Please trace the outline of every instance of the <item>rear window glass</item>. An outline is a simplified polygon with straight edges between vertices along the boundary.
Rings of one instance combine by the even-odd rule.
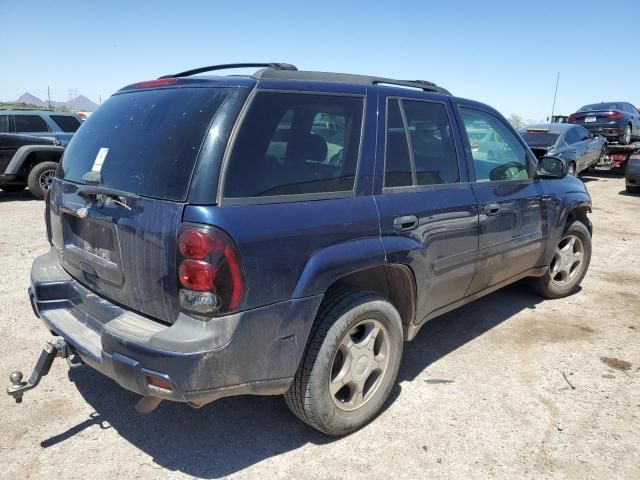
[[[577,111],[580,112],[585,112],[605,110],[605,111],[612,110],[624,110],[623,104],[618,103],[602,103],[589,105],[584,106]]]
[[[15,125],[15,129],[17,133],[24,133],[47,132],[48,128],[46,123],[44,119],[37,115],[15,115],[14,118]]]
[[[61,167],[61,174],[65,179],[79,183],[98,183],[103,186],[151,197],[180,201],[186,198],[190,180],[199,151],[213,117],[227,96],[229,89],[213,88],[175,88],[133,92],[114,95],[83,123],[83,128],[75,134],[66,150]]]
[[[69,115],[51,115],[50,117],[58,126],[63,132],[73,133],[79,128],[80,124],[79,120],[73,116]]]
[[[0,115],[0,133],[5,133],[9,132],[9,116],[7,115]]]
[[[352,191],[354,187],[362,123],[363,99],[358,97],[331,95],[270,93],[264,92],[257,95],[245,119],[234,144],[225,181],[224,194],[225,198],[247,198]]]
[[[546,132],[530,132],[522,132],[521,136],[530,147],[549,147],[553,146],[557,142],[559,135],[557,134]]]

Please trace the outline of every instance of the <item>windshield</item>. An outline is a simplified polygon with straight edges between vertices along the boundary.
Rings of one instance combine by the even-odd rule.
[[[547,132],[522,132],[521,136],[530,147],[550,147],[556,144],[559,135]]]
[[[602,103],[598,104],[587,105],[581,108],[578,112],[584,112],[597,111],[606,110],[604,111],[613,110],[624,110],[623,106],[618,103]]]
[[[61,166],[60,177],[77,183],[97,185],[151,197],[183,202],[186,198],[191,177],[199,151],[213,117],[229,93],[229,89],[219,88],[174,88],[132,92],[114,95],[84,122],[66,149]]]

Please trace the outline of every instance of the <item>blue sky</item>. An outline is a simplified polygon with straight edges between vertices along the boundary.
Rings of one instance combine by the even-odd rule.
[[[3,66],[0,81],[0,100],[13,100],[26,90],[44,99],[49,85],[53,100],[65,100],[72,88],[94,100],[105,99],[123,85],[198,66],[243,61],[279,61],[293,63],[300,68],[432,80],[458,95],[489,103],[507,116],[515,112],[526,119],[541,120],[550,114],[557,71],[561,72],[556,112],[569,114],[584,104],[606,100],[628,100],[640,107],[640,0],[616,0],[610,3],[588,0],[439,1],[365,2],[348,0],[315,2],[293,1],[271,2],[242,1],[172,2],[115,1],[97,2],[0,0],[0,56]]]

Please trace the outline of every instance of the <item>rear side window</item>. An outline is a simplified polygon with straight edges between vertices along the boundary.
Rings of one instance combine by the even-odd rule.
[[[73,116],[69,115],[51,115],[50,117],[58,126],[63,132],[73,133],[80,127],[80,123],[78,119]]]
[[[151,197],[179,201],[186,199],[192,173],[202,144],[214,116],[229,94],[229,89],[219,88],[171,88],[115,94],[84,122],[83,127],[73,137],[66,150],[61,166],[63,178],[79,183],[97,183],[107,187]]]
[[[445,106],[440,103],[404,100],[402,104],[405,110],[407,125],[410,134],[412,150],[415,165],[417,185],[425,185],[455,183],[459,181],[459,173],[455,145]]]
[[[0,133],[7,133],[10,131],[9,128],[9,116],[7,115],[0,115]]]
[[[15,128],[16,132],[20,133],[41,132],[48,132],[48,127],[44,119],[37,115],[14,115]]]
[[[409,186],[413,185],[411,158],[410,156],[407,135],[398,99],[390,99],[387,107],[386,130],[385,174],[384,181],[384,187],[394,187]]]
[[[359,97],[327,95],[261,92],[257,94],[244,120],[234,144],[230,158],[224,186],[224,198],[246,198],[338,192],[348,192],[354,189],[362,125],[363,99]]]
[[[416,185],[429,185],[455,183],[459,181],[459,172],[454,140],[445,106],[441,103],[417,101],[389,99],[387,111],[387,127],[385,165],[385,187],[396,187]]]
[[[580,141],[581,139],[578,130],[575,128],[573,128],[566,132],[565,137],[565,142],[568,144],[574,144]]]

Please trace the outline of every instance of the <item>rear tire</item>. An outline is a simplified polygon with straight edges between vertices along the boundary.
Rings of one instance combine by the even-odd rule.
[[[0,186],[0,190],[1,190],[8,193],[16,193],[22,191],[26,188],[26,185],[5,185],[1,187]]]
[[[59,163],[48,161],[50,162],[43,162],[38,164],[33,167],[28,176],[28,186],[31,193],[35,198],[40,200],[44,199],[45,194],[52,182]]]
[[[291,387],[285,395],[285,401],[292,412],[300,419],[312,427],[328,435],[343,435],[360,427],[372,420],[379,411],[394,386],[401,360],[403,347],[403,329],[399,313],[390,303],[376,292],[347,290],[329,296],[321,305],[310,340]]]
[[[619,138],[619,143],[623,145],[627,145],[631,143],[631,127],[632,126],[628,125],[625,128],[624,132]]]
[[[541,296],[552,299],[566,297],[576,292],[588,269],[592,250],[591,236],[585,225],[579,221],[573,221],[564,231],[554,253],[554,256],[544,276],[530,279],[530,285]]]

